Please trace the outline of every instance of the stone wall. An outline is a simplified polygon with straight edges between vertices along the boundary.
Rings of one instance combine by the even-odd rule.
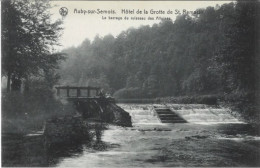
[[[132,126],[131,117],[128,112],[127,112],[118,106],[113,102],[111,101],[107,101],[106,98],[98,98],[96,99],[86,99],[74,101],[74,103],[78,112],[80,112],[85,119],[98,119],[108,123],[115,124],[121,126],[131,127]]]

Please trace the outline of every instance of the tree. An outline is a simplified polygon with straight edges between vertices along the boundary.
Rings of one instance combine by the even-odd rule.
[[[257,49],[259,45],[259,41],[257,38],[259,31],[259,2],[253,1],[246,2],[238,1],[236,5],[234,6],[230,15],[230,9],[223,14],[222,21],[224,23],[229,23],[222,26],[223,31],[225,36],[225,45],[222,45],[221,49],[217,56],[216,60],[218,61],[218,67],[222,73],[225,86],[224,90],[227,92],[230,92],[238,90],[251,91],[256,89],[256,69],[258,58],[259,53],[257,53]]]
[[[58,20],[54,22],[51,21],[51,15],[48,10],[51,7],[48,1],[35,1],[25,0],[9,1],[5,0],[1,2],[2,4],[2,63],[3,75],[7,77],[7,91],[10,91],[10,87],[11,85],[13,90],[19,90],[21,86],[21,80],[26,79],[32,75],[41,76],[49,75],[50,72],[57,68],[60,60],[64,58],[63,54],[55,53],[54,47],[59,45],[58,40],[61,34],[62,26],[61,28],[62,21]]]

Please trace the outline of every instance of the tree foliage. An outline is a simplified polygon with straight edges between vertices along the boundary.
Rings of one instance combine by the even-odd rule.
[[[2,63],[3,75],[8,77],[8,90],[10,89],[11,79],[13,86],[22,79],[26,79],[32,76],[42,76],[50,74],[50,72],[57,68],[59,61],[64,57],[60,54],[54,54],[54,47],[58,45],[58,40],[61,34],[62,26],[61,28],[62,21],[60,20],[53,22],[51,19],[51,15],[49,12],[50,4],[46,1],[39,1],[21,0],[11,1],[5,0],[1,2],[2,4]],[[18,83],[17,90],[20,87]]]
[[[92,80],[98,81],[95,85],[106,85],[107,90],[113,93],[118,97],[144,98],[185,95],[225,93],[232,93],[238,91],[252,92],[255,88],[257,74],[255,69],[257,61],[259,61],[257,47],[260,41],[255,37],[258,33],[259,27],[257,20],[259,19],[259,2],[239,2],[226,4],[221,6],[209,7],[205,9],[201,9],[202,13],[193,15],[184,15],[178,16],[174,22],[170,21],[161,22],[152,26],[142,26],[137,29],[131,28],[121,33],[115,38],[109,35],[102,38],[97,36],[92,43],[88,40],[84,41],[80,47],[63,50],[69,55],[69,59],[63,66],[62,70],[63,82],[70,84],[73,80],[73,84],[84,85],[89,85]]]

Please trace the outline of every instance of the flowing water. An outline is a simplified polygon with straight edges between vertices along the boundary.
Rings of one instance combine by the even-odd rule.
[[[16,163],[36,157],[36,161],[42,160],[38,165],[33,161],[28,166],[43,166],[66,167],[137,167],[192,166],[260,166],[260,140],[259,129],[240,121],[232,116],[232,112],[228,109],[218,108],[214,106],[200,105],[195,105],[167,104],[167,106],[176,112],[180,116],[185,119],[188,123],[170,124],[162,124],[153,109],[153,104],[118,104],[132,116],[133,128],[126,128],[110,125],[108,129],[104,131],[101,143],[85,144],[81,144],[74,146],[58,148],[47,153],[41,160],[42,153],[36,150],[36,152],[30,151],[26,153],[33,153],[25,156],[13,158]],[[29,164],[21,164],[25,167]],[[159,107],[164,105],[155,105]]]

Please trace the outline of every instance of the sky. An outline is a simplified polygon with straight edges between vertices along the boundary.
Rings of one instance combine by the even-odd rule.
[[[155,19],[158,17],[168,18],[175,20],[176,16],[184,13],[187,11],[193,12],[200,8],[205,8],[209,6],[215,7],[217,4],[221,5],[225,3],[229,3],[231,1],[52,1],[50,5],[54,6],[51,10],[53,20],[59,19],[63,19],[64,22],[63,27],[64,27],[63,34],[60,40],[61,46],[58,50],[70,47],[77,47],[87,38],[92,41],[97,34],[100,37],[110,34],[115,37],[123,31],[131,27],[136,28],[140,27],[142,25],[152,25],[161,21],[160,19]],[[65,7],[68,9],[68,13],[66,16],[62,16],[59,12],[61,7]],[[148,16],[154,18],[154,20],[148,20]],[[146,19],[144,20],[136,20],[136,16],[140,19]],[[105,13],[104,12],[114,11],[111,13]],[[144,14],[144,10],[148,12],[147,14]],[[113,19],[108,18],[113,16]],[[124,14],[122,10],[126,11]],[[97,13],[91,13],[95,11]],[[127,10],[130,13],[126,13]],[[129,19],[125,19],[126,16]],[[104,13],[99,12],[100,11]]]

